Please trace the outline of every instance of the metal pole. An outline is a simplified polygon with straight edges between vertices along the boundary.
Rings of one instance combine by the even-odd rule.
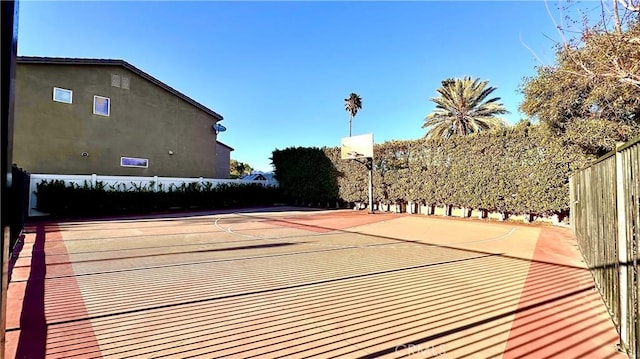
[[[368,213],[372,214],[374,213],[373,200],[373,186],[372,182],[373,164],[373,160],[372,158],[368,158],[367,167],[369,171],[369,200],[370,212]]]
[[[616,195],[617,199],[616,204],[617,208],[611,210],[616,210],[617,214],[617,222],[618,228],[617,232],[619,269],[619,288],[620,314],[620,339],[622,348],[628,347],[631,344],[627,342],[629,332],[628,328],[629,298],[628,290],[629,286],[628,279],[628,270],[629,260],[627,250],[627,226],[626,203],[624,183],[624,173],[626,169],[623,157],[626,153],[617,151],[615,155],[616,165]]]

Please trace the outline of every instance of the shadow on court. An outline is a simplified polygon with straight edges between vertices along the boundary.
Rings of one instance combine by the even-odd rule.
[[[617,334],[588,272],[581,262],[571,233],[565,229],[443,219],[418,215],[376,214],[348,211],[254,211],[250,213],[215,213],[175,218],[120,219],[36,224],[26,235],[23,248],[13,270],[9,293],[7,347],[8,357],[33,358],[213,357],[372,358],[382,357],[511,358],[607,358],[626,357],[616,352]]]

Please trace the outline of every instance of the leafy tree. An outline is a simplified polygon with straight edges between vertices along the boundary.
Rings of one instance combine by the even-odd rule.
[[[640,0],[610,0],[611,8],[606,1],[600,1],[601,13],[598,20],[591,20],[583,15],[579,21],[570,15],[565,16],[566,27],[556,25],[563,41],[559,46],[577,67],[573,74],[587,78],[604,78],[633,86],[640,87],[640,68],[637,63],[637,57],[633,57],[633,53],[637,54],[640,41],[638,24],[640,19]],[[590,51],[571,53],[577,50],[586,49],[594,45],[598,49],[590,54],[597,57],[583,56]],[[571,23],[582,23],[582,29],[571,29]],[[567,2],[565,9],[578,4]],[[578,35],[566,36],[571,33]]]
[[[353,135],[352,134],[352,120],[356,115],[358,111],[362,108],[362,100],[359,95],[355,93],[351,93],[348,98],[345,99],[345,108],[349,115],[349,136]]]
[[[520,106],[520,110],[535,119],[549,125],[554,136],[561,136],[567,145],[576,145],[584,154],[601,155],[614,148],[616,142],[628,140],[640,132],[640,25],[638,21],[638,0],[613,1],[614,9],[604,13],[601,21],[595,24],[587,25],[581,32],[579,38],[567,39],[563,36],[563,42],[558,46],[555,65],[538,67],[536,76],[525,79],[521,89],[525,99]],[[624,16],[619,15],[618,5],[622,5],[626,12]]]
[[[499,101],[499,97],[487,99],[490,94],[495,91],[496,87],[487,87],[488,81],[482,81],[468,77],[461,79],[447,79],[442,81],[442,86],[436,90],[441,96],[430,99],[436,104],[436,109],[426,117],[422,128],[428,128],[427,137],[442,137],[461,136],[492,129],[505,127],[507,123],[496,115],[509,113]]]
[[[234,159],[230,159],[230,178],[234,179],[235,178],[239,178],[252,173],[253,169],[250,165],[246,163],[240,162]]]

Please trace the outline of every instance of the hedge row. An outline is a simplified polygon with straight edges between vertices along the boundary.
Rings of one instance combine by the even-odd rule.
[[[337,178],[342,175],[336,171],[335,164],[330,160],[322,149],[297,147],[273,151],[271,160],[275,170],[275,176],[284,197],[288,202],[296,204],[303,203],[334,202],[339,198]]]
[[[386,204],[411,201],[428,205],[464,207],[509,213],[527,213],[545,215],[567,212],[569,207],[568,178],[571,171],[586,164],[589,159],[578,150],[564,146],[561,140],[552,135],[546,126],[522,123],[503,130],[447,139],[421,139],[410,141],[393,141],[374,146],[374,201]],[[317,183],[337,182],[338,199],[348,202],[368,202],[368,174],[365,166],[354,161],[340,160],[340,148],[323,148],[322,150],[333,168],[313,168],[315,162],[297,161],[293,153],[301,149],[289,149],[286,178],[311,178]],[[290,186],[301,184],[281,180],[279,168],[283,163],[274,159],[274,163],[281,188],[285,193],[295,192],[299,197],[304,197],[305,192],[302,188],[294,190]],[[323,192],[328,199],[336,196],[330,187],[331,191]],[[322,196],[316,192],[314,198]]]
[[[281,196],[277,187],[265,187],[259,184],[222,184],[215,186],[204,184],[194,183],[171,187],[164,191],[154,192],[151,186],[138,186],[128,191],[120,191],[105,187],[103,183],[99,181],[93,186],[85,182],[84,185],[70,184],[66,185],[62,180],[42,181],[37,187],[37,209],[57,217],[64,217],[123,214],[128,213],[143,213],[181,209],[213,209],[267,205],[271,205],[281,201]]]

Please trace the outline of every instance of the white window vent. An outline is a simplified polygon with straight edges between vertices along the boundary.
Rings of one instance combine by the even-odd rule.
[[[128,77],[124,77],[123,75],[122,79],[121,86],[123,89],[129,89],[130,87],[130,78]]]
[[[111,86],[116,87],[120,87],[121,85],[121,78],[120,76],[115,74],[111,74]]]

